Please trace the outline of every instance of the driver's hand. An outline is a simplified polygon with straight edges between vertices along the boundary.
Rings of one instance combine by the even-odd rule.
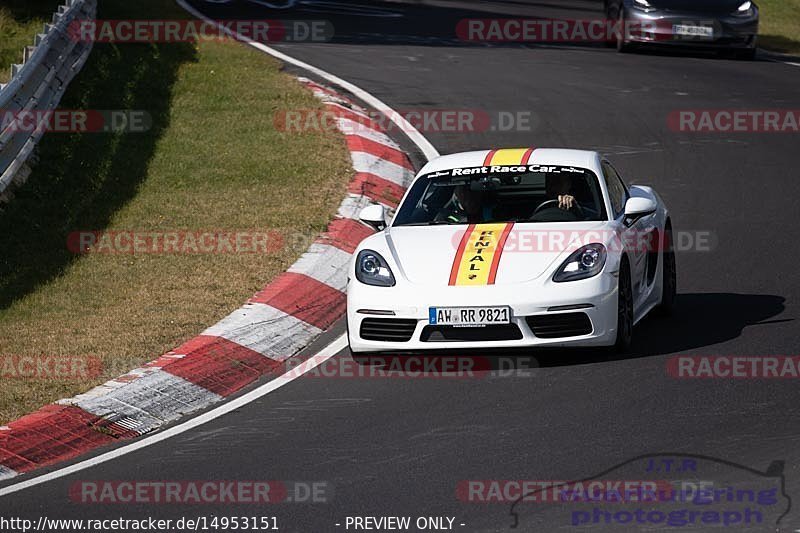
[[[558,208],[565,210],[570,210],[575,206],[576,202],[575,197],[571,195],[558,195]]]

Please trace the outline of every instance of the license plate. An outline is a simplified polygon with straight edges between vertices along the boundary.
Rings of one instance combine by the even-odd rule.
[[[713,38],[714,34],[714,28],[709,26],[677,24],[673,26],[673,34],[682,36],[706,38]]]
[[[429,308],[429,324],[436,325],[471,326],[498,324],[509,324],[511,320],[511,309],[507,306],[492,306],[490,307],[433,307]]]

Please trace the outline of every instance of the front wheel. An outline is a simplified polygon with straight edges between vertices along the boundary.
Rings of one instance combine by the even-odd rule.
[[[630,348],[632,343],[633,323],[633,299],[630,268],[627,261],[623,259],[619,272],[617,326],[616,341],[615,339],[614,350],[618,353],[622,353],[627,352]]]

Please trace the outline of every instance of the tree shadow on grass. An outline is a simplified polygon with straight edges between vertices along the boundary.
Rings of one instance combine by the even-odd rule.
[[[157,143],[168,126],[173,88],[180,65],[196,60],[196,48],[190,43],[164,44],[96,44],[84,69],[72,83],[61,103],[61,109],[114,110],[145,110],[151,115],[152,128],[147,132],[91,133],[47,133],[39,146],[39,161],[27,182],[16,190],[16,195],[0,214],[0,309],[4,309],[62,273],[77,257],[66,248],[67,238],[72,231],[105,229],[113,215],[136,195],[138,187],[144,180]]]
[[[43,19],[50,22],[53,14],[57,11],[59,4],[64,4],[63,0],[3,0],[1,7],[6,9],[14,20],[20,23],[24,23],[32,20]]]

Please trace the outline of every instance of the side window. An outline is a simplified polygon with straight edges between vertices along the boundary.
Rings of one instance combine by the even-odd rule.
[[[602,166],[614,214],[614,218],[619,217],[624,211],[625,204],[629,198],[629,194],[627,188],[614,168],[608,162],[603,162]]]

